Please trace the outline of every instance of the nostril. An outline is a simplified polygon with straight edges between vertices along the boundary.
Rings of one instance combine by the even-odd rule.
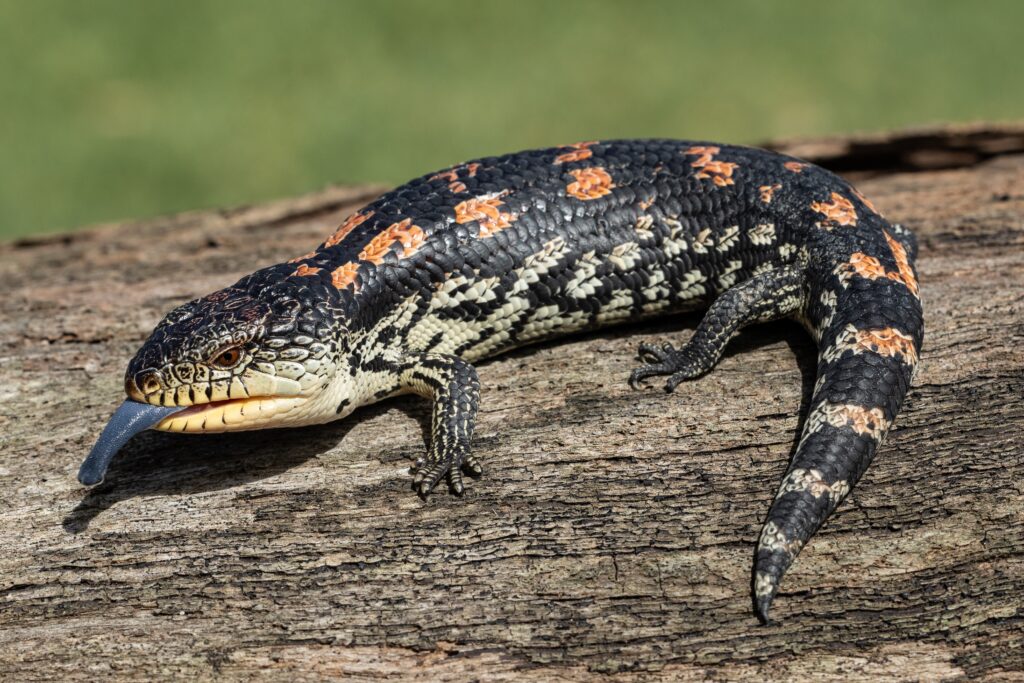
[[[148,372],[141,373],[135,377],[135,383],[144,394],[149,394],[160,390],[161,384],[155,372],[150,371]]]

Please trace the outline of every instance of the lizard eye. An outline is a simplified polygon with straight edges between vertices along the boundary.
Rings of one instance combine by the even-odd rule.
[[[231,347],[222,351],[212,360],[212,364],[217,367],[223,369],[229,369],[237,365],[241,358],[241,351],[236,347]]]

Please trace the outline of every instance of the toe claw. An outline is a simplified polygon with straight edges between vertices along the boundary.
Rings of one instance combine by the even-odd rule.
[[[414,470],[413,488],[422,498],[426,498],[442,479],[446,480],[450,492],[456,495],[462,495],[465,490],[463,472],[477,478],[483,474],[483,469],[479,461],[472,455],[459,447],[442,453],[432,451],[425,457],[417,461],[417,466]]]
[[[648,343],[641,343],[638,349],[638,354],[639,358],[650,365],[665,364],[670,361],[671,357],[676,354],[675,349],[671,343],[666,342],[658,346]]]
[[[461,469],[472,476],[477,477],[481,476],[483,473],[483,469],[478,459],[472,455],[467,455],[463,461]]]
[[[650,365],[635,369],[631,373],[628,382],[631,388],[638,391],[642,386],[643,381],[655,373],[650,371]]]
[[[667,393],[672,393],[677,388],[679,384],[687,378],[686,373],[675,373],[666,381],[665,389]]]
[[[630,386],[634,389],[638,389],[643,381],[652,376],[667,374],[668,371],[663,364],[650,364],[634,369],[630,375],[629,382]]]
[[[648,343],[641,343],[638,349],[638,358],[646,363],[653,363],[659,361],[660,359],[658,355],[657,350],[654,346]]]
[[[438,462],[424,469],[420,469],[416,474],[413,480],[413,485],[417,490],[420,496],[425,498],[429,494],[444,475],[447,468]]]
[[[449,488],[452,493],[460,497],[464,492],[465,488],[462,479],[461,471],[457,468],[450,469],[447,474],[448,480]]]
[[[677,351],[671,343],[667,342],[657,346],[647,343],[640,344],[638,354],[647,363],[633,370],[628,379],[629,384],[633,389],[637,389],[645,379],[654,376],[669,376],[664,386],[665,391],[671,393],[684,381],[698,376],[704,372],[704,362],[699,358],[695,357],[693,350],[687,347]]]

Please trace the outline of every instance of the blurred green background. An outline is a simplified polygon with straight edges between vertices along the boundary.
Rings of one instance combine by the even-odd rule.
[[[397,182],[471,157],[593,138],[667,136],[758,142],[771,137],[845,132],[949,121],[1020,118],[1024,109],[1024,2],[893,1],[889,2],[752,1],[684,2],[565,0],[370,2],[218,0],[214,1],[0,0],[0,238],[193,208],[251,202],[312,190],[328,183]]]

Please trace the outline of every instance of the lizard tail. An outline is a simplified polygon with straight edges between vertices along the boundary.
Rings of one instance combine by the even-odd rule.
[[[864,473],[901,406],[917,364],[923,336],[923,322],[916,278],[904,240],[882,230],[890,252],[873,257],[857,251],[827,274],[823,285],[810,293],[803,320],[817,338],[819,346],[817,380],[799,445],[762,528],[754,566],[753,588],[756,613],[767,624],[769,607],[779,588],[781,578],[802,548]]]

